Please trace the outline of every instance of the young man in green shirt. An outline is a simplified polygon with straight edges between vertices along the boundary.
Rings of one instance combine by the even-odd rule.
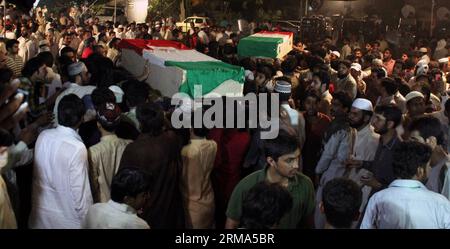
[[[277,183],[286,188],[292,196],[293,202],[292,208],[280,221],[278,228],[284,229],[307,228],[313,228],[313,217],[315,205],[314,187],[310,179],[298,171],[299,165],[300,149],[296,138],[289,135],[282,130],[276,139],[264,141],[264,148],[267,165],[264,169],[255,172],[240,181],[234,190],[228,204],[227,214],[226,229],[233,229],[239,226],[242,213],[242,207],[243,201],[249,190],[258,183],[264,181],[271,183]]]

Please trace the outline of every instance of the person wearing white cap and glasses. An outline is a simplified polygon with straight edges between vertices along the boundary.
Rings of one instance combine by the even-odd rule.
[[[323,151],[319,161],[315,168],[315,172],[317,176],[315,180],[318,185],[316,196],[316,207],[314,220],[316,228],[320,229],[324,228],[326,220],[324,214],[320,211],[319,204],[322,200],[322,192],[323,188],[327,182],[335,178],[342,177],[345,172],[345,163],[348,159],[351,152],[351,128],[348,119],[348,113],[352,105],[353,99],[345,92],[337,92],[333,94],[333,98],[331,106],[331,114],[334,118],[325,133],[323,139]]]
[[[279,94],[280,108],[280,129],[284,129],[290,134],[297,137],[299,142],[300,148],[302,148],[305,141],[305,120],[302,114],[297,110],[292,108],[290,104],[291,98],[291,89],[292,87],[290,83],[286,81],[278,80],[275,85],[274,92]]]
[[[63,97],[69,94],[74,94],[81,99],[85,96],[91,94],[96,87],[92,85],[87,85],[90,79],[90,75],[87,68],[84,63],[80,62],[76,62],[69,65],[67,69],[69,78],[70,84],[68,84],[68,88],[61,93],[57,98],[55,102],[54,112],[55,116],[55,121],[58,122],[57,110],[59,102]]]
[[[366,84],[362,78],[363,78],[362,73],[362,68],[360,64],[358,63],[353,63],[351,64],[350,73],[357,83],[357,87],[358,93],[363,94],[365,94],[366,90]]]

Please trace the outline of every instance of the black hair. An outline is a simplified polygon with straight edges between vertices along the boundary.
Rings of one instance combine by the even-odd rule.
[[[410,179],[416,174],[419,167],[425,168],[431,158],[432,151],[431,147],[425,144],[419,142],[413,141],[409,141],[400,143],[394,150],[393,157],[393,168],[394,174],[397,178],[404,179]]]
[[[150,192],[152,188],[153,180],[151,175],[137,168],[131,167],[126,167],[119,170],[112,180],[111,185],[111,199],[116,202],[123,203],[126,196],[133,197],[135,198],[140,193]]]
[[[154,103],[144,103],[137,106],[136,112],[136,116],[139,122],[142,133],[148,133],[154,136],[158,136],[162,132],[164,125],[164,114],[162,108],[158,105]]]
[[[444,107],[445,105],[445,110],[449,115],[450,113],[450,100],[449,102],[450,99],[449,99],[445,102]]]
[[[65,46],[67,47],[62,48],[60,52],[60,54],[61,56],[66,54],[67,53],[71,52],[75,53],[75,50],[69,46]]]
[[[240,62],[241,65],[245,70],[254,71],[257,69],[257,65],[255,61],[251,58],[249,57],[245,57],[247,58],[243,58]]]
[[[13,135],[6,130],[2,128],[0,128],[0,146],[4,146],[7,147],[11,146],[14,142],[14,138]]]
[[[88,70],[91,75],[89,84],[94,85],[100,87],[108,87],[114,83],[113,74],[113,62],[108,58],[98,54],[93,54],[87,58],[85,61],[86,66]]]
[[[95,88],[91,94],[91,96],[92,102],[96,110],[99,106],[100,106],[106,103],[116,103],[115,95],[114,95],[113,91],[106,87],[97,87],[96,90]]]
[[[380,68],[375,68],[374,70],[373,68],[371,73],[377,77],[379,79],[388,77],[387,76],[387,75],[386,71]]]
[[[328,72],[321,70],[320,71],[313,73],[313,77],[316,76],[319,78],[320,78],[322,84],[326,84],[327,88],[328,89],[330,82],[330,77],[328,73]]]
[[[264,151],[265,153],[265,157],[271,157],[273,160],[278,161],[278,158],[282,156],[287,154],[294,153],[299,147],[299,146],[297,138],[289,134],[283,130],[280,130],[279,134],[277,138],[273,139],[264,140],[263,145]]]
[[[148,98],[150,88],[149,88],[148,84],[145,83],[137,80],[130,80],[126,82],[127,87],[124,89],[124,96],[126,99],[126,101],[130,107],[135,107],[138,105],[146,102]]]
[[[12,78],[14,74],[14,72],[10,69],[6,67],[4,68],[0,68],[0,85],[8,84]],[[1,91],[0,93],[1,95]]]
[[[375,109],[375,113],[383,115],[386,119],[386,121],[392,121],[394,124],[394,128],[398,126],[402,120],[402,112],[397,106],[393,105],[385,105],[383,106],[377,106]]]
[[[285,214],[291,210],[293,205],[293,198],[287,189],[276,183],[269,183],[264,181],[258,183],[251,188],[243,200],[241,222],[242,227],[249,229],[269,229],[278,224]]]
[[[404,68],[405,62],[403,60],[399,59],[398,58],[395,62],[394,67],[398,64],[402,66],[402,69],[406,69]]]
[[[295,56],[287,56],[287,57],[281,64],[281,66],[283,73],[292,73],[296,68],[298,64],[297,59],[296,60]]]
[[[35,72],[39,70],[39,68],[43,66],[45,64],[44,60],[40,57],[36,57],[32,58],[26,62],[22,70],[22,75],[25,77],[31,77]]]
[[[70,94],[63,97],[60,101],[57,108],[58,114],[58,124],[67,127],[76,127],[82,120],[85,113],[85,106],[83,102],[76,94]]]
[[[381,86],[386,90],[387,94],[391,96],[395,94],[398,90],[398,84],[395,80],[391,78],[386,77],[381,79]]]
[[[358,185],[353,180],[342,178],[335,178],[326,184],[323,190],[322,199],[324,211],[327,221],[331,225],[336,228],[350,228],[353,221],[358,217],[359,211],[362,201],[362,192]]]
[[[101,38],[102,38],[106,36],[107,35],[103,32],[102,32],[98,35],[98,39],[100,42]]]
[[[19,41],[15,39],[11,39],[6,41],[5,46],[7,50],[11,49],[15,44],[19,44]]]
[[[353,101],[349,94],[348,93],[343,91],[338,91],[340,92],[333,93],[333,99],[335,99],[339,101],[342,105],[343,107],[348,109],[349,110],[350,110],[353,103]]]
[[[108,43],[109,48],[113,48],[113,47],[116,42],[116,41],[120,40],[119,41],[122,39],[115,37],[109,42],[109,45]]]
[[[347,60],[343,60],[339,62],[339,64],[343,64],[344,65],[349,69],[351,68],[351,63],[352,65],[351,61]]]
[[[311,90],[306,91],[306,92],[303,97],[303,102],[309,97],[314,98],[318,104],[321,100],[321,98],[318,92],[314,90],[311,89]]]
[[[421,137],[425,140],[433,135],[436,139],[438,145],[442,145],[444,142],[444,136],[439,119],[430,116],[426,116],[413,120],[411,123],[408,128],[409,132],[417,131],[419,132]]]
[[[51,52],[47,51],[46,51],[39,53],[37,56],[41,58],[44,62],[47,67],[53,67],[54,62],[54,58]]]

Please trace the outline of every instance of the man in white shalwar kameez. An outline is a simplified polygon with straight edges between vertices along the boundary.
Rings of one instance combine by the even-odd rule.
[[[352,133],[351,159],[359,161],[372,161],[374,160],[377,149],[379,143],[380,135],[375,133],[373,126],[371,124],[371,120],[373,113],[373,108],[372,104],[368,99],[358,98],[353,103],[349,115],[350,126],[354,128]],[[366,169],[353,169],[348,172],[348,177],[357,183],[362,189],[362,203],[360,209],[362,214],[369,198],[371,187],[364,185],[361,181],[361,177],[364,177],[370,174]],[[352,227],[356,227],[357,223],[356,221]]]
[[[76,130],[80,126],[85,110],[82,100],[74,94],[69,94],[61,99],[58,108],[58,127],[44,131],[38,137],[35,147],[35,158],[32,185],[32,208],[29,221],[29,227],[33,229],[77,229],[81,227],[81,223],[85,216],[89,208],[93,203],[88,175],[88,155],[87,150]]]

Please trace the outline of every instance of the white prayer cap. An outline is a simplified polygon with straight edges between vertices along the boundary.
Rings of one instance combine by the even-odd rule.
[[[108,88],[114,93],[116,101],[116,103],[121,103],[123,98],[124,93],[122,89],[119,86],[113,85]]]
[[[362,66],[358,63],[352,63],[351,65],[351,69],[353,69],[359,72],[363,71],[362,70]]]
[[[277,81],[274,88],[274,91],[278,93],[291,93],[291,88],[292,88],[291,84],[285,81]]]
[[[83,62],[77,62],[68,66],[68,72],[69,76],[75,76],[80,74],[81,72],[86,71],[88,70]]]
[[[383,61],[381,59],[375,58],[377,59],[373,59],[372,64],[375,65],[382,66],[383,65]]]
[[[424,47],[422,47],[418,50],[423,53],[428,53],[428,49]]]
[[[406,103],[415,98],[419,97],[424,99],[425,98],[423,94],[421,92],[415,91],[413,91],[409,93],[405,96]]]
[[[118,28],[119,29],[123,28],[122,29],[125,27],[123,25],[119,25]]]
[[[441,64],[444,64],[449,63],[449,57],[444,57],[446,58],[442,58],[437,61]]]
[[[338,58],[340,58],[340,53],[337,51],[332,51],[331,54],[333,54]]]
[[[371,101],[370,101],[366,99],[360,98],[356,98],[358,99],[355,99],[352,105],[352,107],[356,108],[360,110],[363,110],[373,112],[373,107]]]

